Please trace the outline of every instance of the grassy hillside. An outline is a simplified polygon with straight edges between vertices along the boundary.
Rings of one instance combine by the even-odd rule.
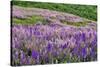
[[[47,9],[60,11],[74,14],[82,17],[87,18],[91,20],[97,21],[97,6],[87,5],[82,5],[68,4],[64,4],[50,3],[36,2],[22,1],[12,1],[12,5],[14,5],[26,7],[31,7],[42,8]]]

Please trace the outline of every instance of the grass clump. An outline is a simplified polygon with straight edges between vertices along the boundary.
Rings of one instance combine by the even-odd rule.
[[[12,22],[15,24],[35,24],[40,21],[41,22],[45,22],[44,18],[41,16],[31,16],[33,17],[29,17],[24,19],[16,18],[12,18]]]
[[[88,21],[80,22],[71,22],[63,21],[62,23],[66,24],[67,25],[71,25],[79,27],[80,26],[84,26],[88,24],[89,22]]]

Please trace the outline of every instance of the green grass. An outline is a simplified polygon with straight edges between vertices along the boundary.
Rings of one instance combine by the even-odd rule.
[[[67,25],[71,25],[79,27],[80,26],[84,26],[88,24],[89,22],[88,21],[80,22],[69,22],[63,21],[62,23],[66,24]]]
[[[61,4],[54,3],[50,3],[36,2],[22,1],[12,1],[12,5],[14,5],[26,7],[32,7],[41,8],[53,10],[65,12],[74,14],[91,20],[97,21],[97,6],[95,5],[96,6],[90,5],[82,5],[68,4],[63,4],[59,3]]]
[[[43,23],[44,22],[45,24],[45,21],[43,17],[41,16],[31,16],[33,17],[25,18],[25,19],[13,18],[12,21],[14,24],[36,24],[38,21]]]

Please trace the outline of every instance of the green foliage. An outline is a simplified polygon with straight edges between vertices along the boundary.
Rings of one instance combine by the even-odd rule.
[[[78,22],[71,22],[63,21],[61,22],[67,25],[71,25],[79,27],[80,26],[84,26],[88,24],[89,22],[90,21]]]
[[[61,4],[54,3],[50,3],[36,2],[22,1],[12,1],[12,5],[16,5],[26,7],[32,7],[41,8],[53,10],[65,12],[70,13],[81,16],[81,17],[88,18],[88,19],[97,21],[97,6],[87,5],[81,5],[69,4],[65,4],[59,3]]]
[[[25,19],[13,18],[12,21],[14,24],[34,24],[38,22],[39,21],[44,22],[46,21],[42,18],[44,17],[38,16],[31,16],[33,17],[25,18]]]

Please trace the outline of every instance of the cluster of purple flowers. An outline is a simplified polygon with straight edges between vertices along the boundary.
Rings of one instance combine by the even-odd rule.
[[[13,63],[22,65],[23,64],[43,64],[52,63],[73,62],[80,62],[91,61],[95,61],[97,58],[97,35],[96,31],[90,28],[82,27],[78,28],[74,27],[66,27],[68,26],[61,27],[45,25],[27,25],[13,25],[12,30],[12,53]]]

